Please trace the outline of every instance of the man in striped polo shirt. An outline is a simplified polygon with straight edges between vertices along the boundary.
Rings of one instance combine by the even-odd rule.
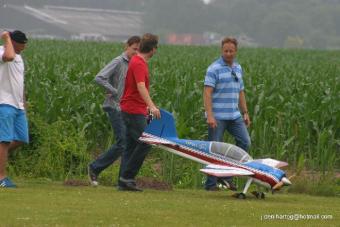
[[[222,40],[221,47],[221,57],[214,62],[208,67],[204,83],[204,103],[208,127],[208,140],[222,142],[224,133],[226,130],[235,138],[237,146],[248,152],[250,145],[250,138],[246,127],[250,126],[250,119],[245,98],[242,68],[235,60],[238,42],[235,38],[227,37]],[[218,179],[212,176],[208,176],[205,186],[205,190],[217,190],[216,185],[217,181],[225,185],[232,190],[237,190],[236,186],[232,183],[232,178],[222,178]]]

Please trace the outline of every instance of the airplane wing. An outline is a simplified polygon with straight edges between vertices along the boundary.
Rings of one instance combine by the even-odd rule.
[[[288,163],[286,162],[281,161],[269,158],[265,158],[267,159],[259,159],[253,160],[253,162],[257,162],[260,163],[276,168],[280,168],[286,166],[288,166]]]
[[[175,144],[171,142],[163,139],[161,138],[145,137],[144,138],[143,136],[139,138],[139,140],[145,143],[152,145],[160,145],[171,144]]]
[[[254,175],[254,173],[247,170],[241,168],[233,167],[218,165],[209,165],[205,167],[207,168],[200,169],[200,171],[208,175],[219,177],[239,176],[247,176]]]

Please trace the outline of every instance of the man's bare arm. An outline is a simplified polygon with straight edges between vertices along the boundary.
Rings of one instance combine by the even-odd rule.
[[[247,106],[246,101],[245,95],[244,91],[241,91],[239,95],[239,106],[243,115],[244,120],[247,127],[249,127],[251,122],[250,119]]]
[[[149,94],[148,90],[147,90],[144,82],[139,82],[138,84],[137,82],[137,87],[138,91],[142,98],[149,108],[151,112],[155,117],[159,119],[161,116],[160,117],[160,112],[158,108],[156,107],[151,98]]]
[[[204,104],[205,110],[207,114],[207,123],[209,126],[209,127],[213,128],[217,127],[217,123],[215,118],[214,117],[212,109],[212,95],[214,88],[209,86],[205,86],[204,89]]]
[[[4,52],[2,56],[2,61],[4,62],[8,62],[13,61],[15,57],[15,53],[14,49],[10,36],[9,32],[6,31],[1,34],[1,39],[3,40],[4,44]]]

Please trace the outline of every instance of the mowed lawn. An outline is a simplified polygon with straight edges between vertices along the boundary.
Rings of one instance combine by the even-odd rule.
[[[340,226],[340,197],[320,197],[297,194],[267,194],[266,200],[259,200],[249,195],[246,200],[239,200],[232,197],[232,193],[227,191],[213,192],[207,192],[203,190],[184,190],[176,189],[169,191],[146,190],[142,192],[118,192],[115,187],[107,187],[101,186],[94,188],[87,186],[65,186],[58,182],[50,182],[24,181],[17,181],[19,187],[15,189],[0,189],[0,226]],[[292,215],[303,220],[291,220]],[[306,215],[312,215],[308,221]]]

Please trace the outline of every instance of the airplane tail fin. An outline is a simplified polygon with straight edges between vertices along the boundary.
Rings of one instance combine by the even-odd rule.
[[[165,138],[178,138],[176,130],[175,121],[173,115],[169,112],[165,110],[161,109],[160,110],[161,114],[161,118],[159,119],[153,119],[150,123],[146,128],[144,132],[160,137]]]

